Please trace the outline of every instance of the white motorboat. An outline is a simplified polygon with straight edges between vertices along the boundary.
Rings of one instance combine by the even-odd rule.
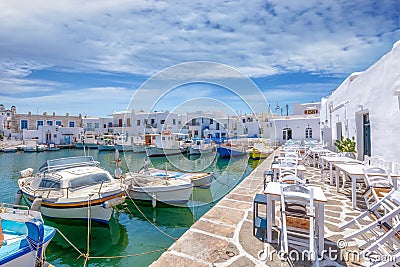
[[[205,141],[203,140],[196,140],[194,144],[192,144],[189,148],[189,155],[198,155],[210,153],[215,152],[216,150],[215,146],[205,143]]]
[[[21,266],[34,267],[44,260],[45,250],[56,232],[55,228],[45,225],[41,216],[40,212],[28,209],[28,207],[24,206],[6,204],[2,203],[0,209],[0,266],[11,267],[17,267]]]
[[[176,135],[173,134],[169,131],[163,131],[161,135],[156,136],[156,145],[154,145],[146,146],[146,153],[148,157],[158,157],[171,155],[175,155],[179,154],[183,152],[183,149],[181,148],[179,140],[177,140]]]
[[[97,149],[98,147],[98,143],[97,136],[98,135],[92,134],[85,133],[87,134],[83,134],[81,138],[82,140],[82,142],[77,142],[74,144],[77,149],[83,149],[84,147],[86,148]]]
[[[212,180],[214,176],[212,172],[210,173],[204,173],[197,172],[199,173],[191,172],[181,172],[151,168],[144,168],[138,172],[141,174],[149,175],[151,176],[172,179],[189,179],[194,187],[207,188],[209,188],[211,184]]]
[[[125,175],[124,184],[128,186],[127,189],[130,197],[137,200],[148,201],[152,201],[153,206],[154,208],[157,202],[162,202],[166,204],[184,204],[188,202],[191,196],[193,189],[192,182],[188,179],[171,179],[162,177],[158,177],[136,173],[130,172]]]
[[[24,147],[23,146],[23,151],[26,152],[37,152],[37,144],[34,140],[33,142],[31,141],[27,141]]]
[[[98,150],[101,151],[114,151],[115,149],[115,143],[116,145],[115,137],[112,135],[104,135],[104,137],[99,141]]]
[[[127,136],[123,135],[125,134],[120,134],[122,135],[117,136],[115,141],[115,145],[114,146],[115,150],[126,152],[131,151],[133,151],[132,144],[133,143],[129,142]]]
[[[49,160],[41,167],[35,176],[32,168],[27,169],[20,172],[21,177],[18,181],[19,188],[22,192],[24,197],[29,204],[33,202],[35,198],[42,198],[41,211],[44,216],[57,218],[88,219],[104,223],[108,223],[113,212],[113,207],[124,202],[125,198],[125,187],[120,180],[114,179],[109,172],[99,167],[99,163],[93,160],[92,156],[74,157]]]

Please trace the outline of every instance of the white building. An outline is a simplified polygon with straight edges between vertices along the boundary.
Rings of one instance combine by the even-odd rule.
[[[84,127],[84,132],[88,134],[92,134],[96,136],[100,136],[104,134],[107,134],[113,126],[113,119],[111,118],[91,117],[86,117],[86,116],[82,119],[83,129]]]
[[[136,136],[146,134],[151,134],[155,133],[160,134],[164,130],[169,130],[173,132],[178,132],[180,127],[179,126],[178,115],[174,113],[170,113],[169,111],[164,111],[148,112],[140,111],[136,112],[132,110],[133,111],[128,111],[116,112],[112,114],[112,124],[109,131],[115,134],[124,134],[128,136]]]
[[[294,114],[286,116],[275,116],[272,120],[274,124],[275,128],[275,140],[281,144],[290,139],[295,140],[320,140],[320,114],[321,102],[316,103],[294,104]]]
[[[80,140],[83,129],[79,127],[64,127],[55,125],[51,126],[48,125],[38,126],[38,129],[34,130],[23,129],[22,135],[24,140],[30,140],[34,139],[37,140],[37,143],[54,143],[57,145],[67,145],[72,144]]]
[[[357,152],[358,159],[363,159],[363,155],[382,156],[385,160],[398,162],[400,150],[399,140],[400,124],[400,41],[393,45],[393,49],[373,65],[363,72],[355,73],[351,75],[327,98],[322,98],[321,119],[321,125],[323,136],[323,141],[328,143],[330,148],[334,148],[334,141],[343,137],[355,138],[357,145]]]

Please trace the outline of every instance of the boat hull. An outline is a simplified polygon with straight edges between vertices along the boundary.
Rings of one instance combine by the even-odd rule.
[[[131,145],[124,145],[118,144],[114,146],[116,148],[114,149],[120,151],[124,152],[128,152],[133,151],[133,149]]]
[[[250,158],[254,160],[264,159],[268,157],[271,154],[269,153],[261,152],[261,151],[253,149],[251,153],[250,154]]]
[[[148,187],[128,186],[128,192],[130,197],[137,200],[148,201],[153,201],[154,198],[157,201],[162,202],[166,204],[186,204],[190,199],[191,193],[192,195],[193,188],[191,184],[185,184],[187,185],[172,186],[164,187],[158,186],[152,187]]]
[[[189,155],[198,155],[211,153],[215,151],[213,147],[209,147],[209,148],[202,149],[191,147],[189,149]]]
[[[37,261],[41,260],[48,245],[56,233],[56,229],[52,227],[44,225],[42,219],[37,219],[37,218],[26,221],[26,219],[29,215],[25,216],[17,213],[10,214],[6,211],[5,216],[8,218],[2,220],[2,228],[6,245],[0,246],[0,266],[14,267],[25,266],[37,266]]]
[[[135,153],[145,153],[146,151],[145,147],[146,149],[146,146],[144,145],[134,145],[136,144],[132,145],[132,151]]]
[[[181,149],[177,148],[178,149],[164,149],[156,147],[151,147],[149,146],[145,148],[146,154],[149,157],[161,157],[170,155],[174,155],[181,154]]]
[[[217,150],[218,154],[219,153],[221,158],[226,158],[237,157],[246,155],[246,151],[242,150],[238,150],[234,149],[231,147],[218,147]]]
[[[115,146],[113,145],[98,145],[98,150],[101,151],[113,151],[115,150]]]
[[[88,206],[87,202],[72,203],[74,202],[62,203],[54,203],[46,202],[44,199],[40,210],[43,216],[51,218],[64,218],[80,220],[88,220]],[[105,208],[103,204],[105,201],[124,196],[124,192],[123,192],[116,195],[98,199],[93,199],[91,203],[90,210],[90,216],[91,220],[96,222],[108,224],[113,212],[113,208]],[[31,196],[24,193],[24,198],[30,206],[32,204],[34,197]]]

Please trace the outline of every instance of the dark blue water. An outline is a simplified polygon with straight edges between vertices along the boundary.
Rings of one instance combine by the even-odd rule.
[[[130,256],[125,258],[101,259],[90,259],[87,266],[147,266],[159,257],[163,251],[141,255],[139,254],[160,250],[166,250],[175,240],[168,236],[178,238],[222,197],[238,184],[255,167],[248,163],[247,158],[240,158],[232,160],[219,159],[212,154],[206,157],[197,157],[191,158],[175,156],[173,157],[152,159],[152,163],[155,167],[169,170],[208,171],[213,171],[216,178],[209,189],[195,189],[192,196],[192,200],[184,207],[175,207],[160,205],[153,209],[150,203],[137,202],[133,203],[129,200],[123,205],[116,209],[109,226],[93,224],[90,241],[90,256]],[[30,167],[36,170],[48,160],[62,157],[77,156],[83,155],[83,150],[67,149],[58,151],[35,153],[0,153],[0,202],[12,203],[18,189],[17,184],[20,170]],[[83,258],[77,259],[79,255],[60,235],[56,234],[46,251],[47,260],[57,266],[83,266]],[[73,244],[86,254],[86,246],[87,226],[85,222],[81,222],[61,220],[49,220],[45,219],[46,223],[58,228]],[[124,163],[122,167],[124,171],[138,171],[145,161],[145,154],[121,153]],[[87,152],[102,164],[100,165],[113,173],[115,168],[111,162],[114,158],[114,152],[100,152],[95,149]],[[160,230],[156,229],[152,224],[153,222]]]

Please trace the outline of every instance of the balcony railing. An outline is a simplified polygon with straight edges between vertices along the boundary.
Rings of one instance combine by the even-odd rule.
[[[146,124],[146,128],[157,128],[157,123],[152,123],[154,124]]]

